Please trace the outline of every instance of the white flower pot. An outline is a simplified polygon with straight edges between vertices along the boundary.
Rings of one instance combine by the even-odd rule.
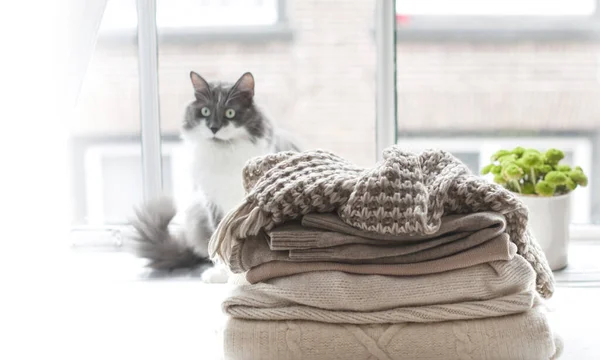
[[[533,234],[544,251],[550,266],[552,270],[559,270],[565,268],[568,263],[569,228],[570,218],[570,208],[571,194],[551,197],[532,196],[522,195],[520,197],[529,209],[529,224]]]

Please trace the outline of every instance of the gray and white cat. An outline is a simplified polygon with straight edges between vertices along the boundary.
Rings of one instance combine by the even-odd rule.
[[[208,242],[218,223],[223,216],[241,203],[245,195],[242,183],[242,170],[247,160],[253,157],[280,151],[298,150],[298,146],[286,135],[275,131],[274,126],[258,107],[254,100],[255,81],[251,73],[244,73],[235,84],[221,83],[209,83],[196,73],[190,72],[195,98],[186,108],[181,134],[192,160],[190,168],[195,191],[194,198],[184,215],[184,230],[176,235],[170,233],[168,226],[177,213],[173,201],[168,198],[156,199],[136,211],[137,217],[132,223],[136,230],[136,254],[149,260],[148,266],[155,269],[169,270],[179,268],[188,268],[211,264],[208,255]],[[207,282],[223,281],[223,269],[212,272],[208,271],[202,276]]]

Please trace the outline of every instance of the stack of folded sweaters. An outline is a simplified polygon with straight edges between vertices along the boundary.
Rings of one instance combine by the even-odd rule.
[[[372,169],[360,168],[328,152],[280,153],[250,160],[244,171],[244,182],[248,195],[245,202],[222,221],[211,242],[212,249],[237,275],[231,281],[238,284],[222,305],[231,317],[225,330],[225,359],[555,359],[560,351],[542,309],[542,299],[553,295],[553,277],[543,254],[527,228],[527,210],[513,194],[472,174],[461,162],[443,151],[429,151],[419,154],[406,153],[393,146],[384,152],[384,160]]]

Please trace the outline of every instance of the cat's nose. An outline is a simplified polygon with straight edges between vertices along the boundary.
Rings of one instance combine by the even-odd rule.
[[[210,131],[211,130],[213,134],[215,134],[219,131],[220,127],[210,127]]]

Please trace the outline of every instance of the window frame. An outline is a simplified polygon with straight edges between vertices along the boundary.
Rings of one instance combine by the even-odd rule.
[[[453,15],[443,16],[414,15],[410,17],[408,22],[404,24],[397,24],[396,29],[397,40],[403,42],[442,41],[446,42],[451,41],[554,41],[574,40],[581,41],[595,41],[600,39],[600,0],[596,0],[596,8],[594,14],[590,16],[460,16]]]
[[[114,157],[121,156],[135,156],[142,160],[142,149],[139,142],[118,142],[109,141],[91,145],[84,150],[84,161],[85,203],[87,223],[89,227],[98,227],[108,224],[104,217],[104,200],[103,202],[104,175],[102,167],[103,159]],[[185,173],[183,163],[186,163],[185,153],[181,151],[184,145],[180,142],[173,141],[169,141],[162,139],[162,151],[161,158],[169,157],[171,165],[170,167],[171,181],[173,185],[174,197],[176,204],[184,200],[191,190],[191,181]],[[164,177],[164,170],[160,176]],[[116,226],[121,225],[117,223]]]
[[[159,43],[177,44],[181,44],[215,42],[243,42],[288,41],[293,40],[293,32],[287,14],[287,6],[288,0],[276,0],[278,17],[276,22],[271,25],[220,26],[202,27],[197,27],[191,26],[176,28],[161,28],[157,33]],[[104,45],[135,44],[139,33],[139,23],[138,28],[134,29],[113,30],[104,32],[98,34],[98,43]],[[147,12],[151,9],[147,8],[141,11]],[[138,13],[138,23],[139,21],[139,11]]]

